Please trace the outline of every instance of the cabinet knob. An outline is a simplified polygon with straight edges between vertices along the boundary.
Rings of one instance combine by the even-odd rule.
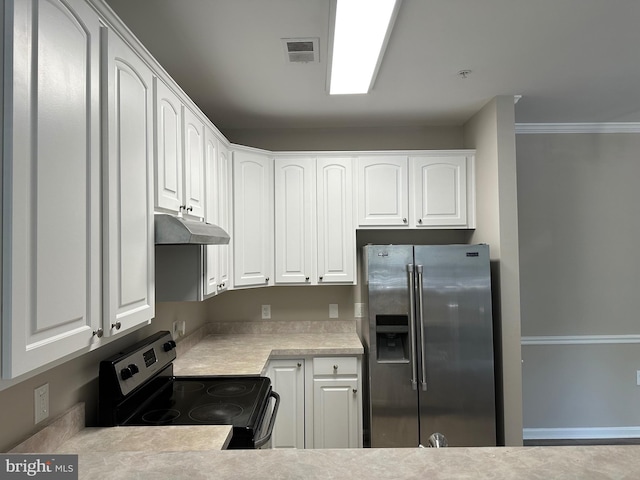
[[[423,222],[422,219],[419,219],[418,222],[420,224],[424,223]]]
[[[323,280],[323,276],[320,276],[319,279],[319,281],[322,281]]]
[[[334,371],[338,372],[337,371],[338,369],[338,365],[333,365],[333,367]]]
[[[353,391],[354,394],[357,394],[357,389],[354,388]]]
[[[408,222],[407,218],[403,218],[403,223],[406,223],[404,224],[408,223]]]
[[[268,283],[269,281],[269,277],[266,277],[265,279],[265,283]]]
[[[297,364],[298,369],[299,368],[303,365],[299,362]]]
[[[310,279],[310,277],[306,276],[305,279],[305,281],[309,281]]]
[[[116,330],[120,330],[121,326],[121,322],[117,321],[116,323],[112,324],[111,323],[111,328],[115,328]]]
[[[104,332],[102,328],[98,328],[97,330],[93,331],[93,336],[98,336],[96,337],[101,338],[103,336]]]

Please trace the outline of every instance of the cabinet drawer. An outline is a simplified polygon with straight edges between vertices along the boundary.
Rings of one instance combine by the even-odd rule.
[[[357,375],[357,357],[316,357],[313,361],[313,369],[314,375]]]

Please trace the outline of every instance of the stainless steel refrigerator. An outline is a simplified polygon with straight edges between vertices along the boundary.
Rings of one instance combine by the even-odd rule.
[[[451,446],[496,446],[496,421],[494,365],[489,249],[487,245],[367,245],[365,250],[368,297],[368,328],[362,327],[368,354],[369,402],[369,434],[371,447]]]

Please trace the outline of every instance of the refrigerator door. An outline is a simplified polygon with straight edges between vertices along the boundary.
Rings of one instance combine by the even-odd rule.
[[[492,324],[489,251],[488,245],[455,245],[451,246],[415,246],[416,271],[422,270],[422,290],[417,292],[417,305],[422,305],[418,316],[418,354],[426,369],[419,372],[420,385],[418,389],[420,420],[420,443],[426,447],[433,433],[443,434],[449,446],[496,446],[493,333]]]
[[[417,345],[411,341],[413,334],[415,339],[415,323],[411,321],[412,310],[410,299],[415,294],[409,290],[410,274],[408,266],[413,263],[413,246],[388,246],[370,245],[365,248],[368,272],[369,314],[369,326],[365,335],[368,357],[370,401],[370,435],[371,447],[416,447],[418,443],[418,397],[411,380],[417,375],[417,366],[412,360]]]

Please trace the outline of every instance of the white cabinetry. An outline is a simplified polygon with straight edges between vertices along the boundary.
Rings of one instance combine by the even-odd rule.
[[[205,162],[206,180],[205,187],[207,199],[206,210],[206,221],[219,226],[229,233],[229,167],[228,150],[218,138],[208,125],[205,129]],[[229,284],[229,244],[225,245],[210,245],[204,246],[205,252],[205,262],[204,297],[212,296],[227,289]]]
[[[355,226],[353,212],[353,159],[348,157],[318,157],[316,167],[317,201],[317,249],[318,282],[322,284],[333,283],[355,283],[355,257],[356,253],[355,240]]]
[[[362,447],[361,422],[361,392],[358,359],[354,357],[322,357],[313,359],[313,448],[351,448]]]
[[[358,158],[358,226],[362,228],[392,227],[425,228],[475,228],[474,155],[474,151],[436,151],[432,152],[404,152],[392,155],[382,153]]]
[[[435,155],[410,157],[411,177],[412,181],[410,187],[412,202],[411,218],[413,227],[465,227],[469,225],[468,218],[467,167],[474,159],[464,154],[454,154],[452,155]]]
[[[82,0],[44,0],[36,2],[7,2],[4,14],[4,74],[3,131],[2,290],[2,377],[12,378],[70,354],[90,345],[93,333],[100,325],[100,211],[99,20],[95,12]]]
[[[287,284],[354,283],[355,245],[351,188],[351,159],[303,157],[277,157],[275,161],[275,283]]]
[[[281,399],[271,440],[272,448],[304,448],[305,424],[305,361],[301,359],[284,359],[280,360],[270,360],[266,375],[271,379],[273,390],[279,394]]]
[[[358,226],[408,226],[408,208],[409,204],[408,185],[408,163],[406,155],[383,155],[372,157],[362,156],[357,159],[358,177]]]
[[[237,150],[233,152],[233,224],[234,228],[233,249],[233,260],[234,266],[233,277],[234,287],[262,286],[273,285],[273,255],[273,160],[268,154],[257,151]]]
[[[155,308],[154,287],[153,197],[152,124],[152,72],[140,58],[114,32],[103,27],[101,39],[106,47],[105,52],[102,84],[107,90],[107,101],[103,114],[104,143],[103,154],[104,229],[103,246],[103,291],[104,331],[112,335],[150,321],[153,317]]]
[[[281,405],[277,415],[272,441],[273,448],[357,448],[362,447],[362,425],[361,362],[358,356],[339,356],[337,357],[307,357],[300,359],[278,359],[270,360],[267,370],[267,376],[271,379],[273,390],[280,395]]]
[[[156,187],[155,206],[160,210],[177,213],[183,211],[192,216],[204,218],[204,125],[189,108],[184,107],[178,96],[159,79],[155,80],[155,88],[156,178]]]

